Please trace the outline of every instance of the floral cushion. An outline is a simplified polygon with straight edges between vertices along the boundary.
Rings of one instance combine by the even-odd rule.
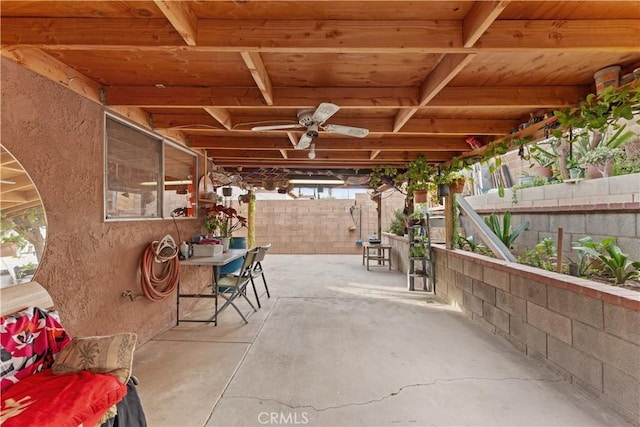
[[[56,356],[71,340],[67,333],[62,326],[57,312],[44,310],[36,307],[30,307],[7,316],[0,317],[0,391],[4,392],[9,387],[24,378],[52,366]]]

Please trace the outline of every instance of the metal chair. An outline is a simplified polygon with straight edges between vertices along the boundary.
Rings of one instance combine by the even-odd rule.
[[[266,255],[267,250],[271,247],[271,243],[257,248],[258,251],[254,259],[254,263],[251,272],[251,280],[259,309],[261,305],[256,291],[254,279],[256,279],[261,276],[263,280],[268,299],[270,295],[268,288],[262,265],[260,264],[264,259]]]
[[[260,248],[256,248],[248,251],[244,257],[242,265],[239,271],[235,274],[228,275],[219,279],[217,283],[218,290],[219,295],[225,299],[225,303],[219,308],[218,313],[223,311],[230,304],[242,318],[245,323],[249,323],[246,318],[233,301],[241,295],[255,312],[257,310],[246,295],[246,287],[248,283],[252,283],[252,271],[255,258]],[[255,293],[255,285],[254,290]]]

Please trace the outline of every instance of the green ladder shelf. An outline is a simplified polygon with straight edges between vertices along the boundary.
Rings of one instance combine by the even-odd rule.
[[[422,290],[431,293],[435,293],[435,266],[432,248],[431,247],[430,236],[429,217],[427,214],[425,220],[425,225],[414,225],[410,226],[408,235],[409,241],[409,262],[407,274],[408,287],[409,291],[415,291],[416,279],[422,280]]]

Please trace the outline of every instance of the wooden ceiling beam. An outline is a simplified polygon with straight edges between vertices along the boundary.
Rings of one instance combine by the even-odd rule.
[[[225,109],[221,108],[208,107],[203,109],[227,130],[231,130],[233,126],[231,114]]]
[[[262,94],[267,105],[273,105],[272,83],[262,60],[258,52],[241,52],[241,56],[252,75],[253,78]]]
[[[266,107],[261,90],[253,88],[197,87],[173,86],[161,88],[153,86],[111,86],[104,88],[106,102],[111,105],[134,105],[152,108],[174,107],[181,108],[197,108],[209,106],[215,106],[223,108],[247,108]],[[365,87],[328,87],[296,88],[276,87],[271,89],[272,97],[275,101],[273,107],[280,108],[294,108],[305,109],[314,108],[322,102],[334,102],[342,108],[378,108],[416,105],[416,87],[387,88]]]
[[[273,105],[266,105],[260,90],[253,88],[215,88],[178,86],[159,88],[152,86],[112,86],[104,88],[104,98],[109,105],[136,106],[151,108],[193,108],[214,107],[238,110],[245,108],[271,108],[304,109],[313,108],[322,102],[332,102],[344,109],[372,109],[410,107],[424,108],[418,104],[416,87],[390,88],[328,87],[300,88],[286,88],[276,87],[272,89],[272,95],[275,101]],[[495,106],[519,108],[531,108],[564,107],[572,105],[589,93],[591,86],[523,86],[519,87],[444,87],[425,107],[491,107]]]
[[[476,54],[450,54],[444,56],[432,72],[430,73],[421,86],[419,96],[419,105],[424,106],[440,92],[473,58]],[[397,113],[395,118],[393,131],[398,132],[417,111],[417,108],[403,109]]]
[[[188,46],[196,46],[196,41],[198,25],[198,19],[197,17],[187,2],[160,0],[153,0],[156,5],[183,39]]]
[[[463,47],[463,21],[435,21],[423,20],[413,21],[323,20],[319,21],[283,20],[218,20],[202,19],[198,21],[197,46],[184,46],[184,40],[166,19],[106,18],[64,18],[2,17],[0,36],[3,46],[22,45],[62,50],[68,49],[158,51],[181,50],[231,52],[253,51],[260,52],[319,52],[368,53],[461,53],[479,51],[540,51],[544,49],[617,51],[637,51],[637,41],[640,37],[640,19],[556,20],[495,20],[471,49]]]
[[[510,1],[476,1],[464,20],[462,29],[463,35],[463,44],[465,48],[469,48],[473,46],[477,40],[481,37],[506,7]]]
[[[400,151],[404,150],[413,151],[427,150],[432,151],[466,151],[471,148],[459,137],[444,137],[373,138],[328,138],[324,139],[321,137],[316,140],[316,149],[331,151],[348,151],[357,150],[380,151]],[[294,148],[286,138],[278,137],[221,137],[197,135],[189,137],[189,146],[194,149],[269,150],[286,150]]]
[[[403,135],[422,134],[449,135],[503,135],[507,134],[520,123],[520,120],[490,119],[446,119],[438,118],[418,119],[414,118],[407,123],[398,134]],[[218,122],[207,116],[196,115],[152,114],[154,129],[180,129],[186,133],[192,133],[199,132],[213,135],[221,131],[228,132]],[[355,117],[349,119],[348,125],[358,127],[368,128],[371,136],[381,133],[392,133],[393,118],[381,118],[375,117],[369,118]],[[230,130],[239,133],[243,132],[256,138],[265,134],[286,136],[287,131],[252,132],[247,128],[240,129],[236,127]],[[255,122],[265,118],[243,116],[242,120],[248,122]]]
[[[614,52],[638,51],[638,40],[640,40],[640,20],[636,19],[614,20],[496,20],[491,26],[480,38],[476,43],[475,47],[483,51],[490,50],[516,52],[520,50],[529,50],[542,51],[550,49],[567,51],[572,50],[586,50]]]

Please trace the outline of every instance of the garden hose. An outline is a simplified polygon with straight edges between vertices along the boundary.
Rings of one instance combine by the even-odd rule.
[[[144,295],[150,300],[155,301],[159,301],[166,298],[176,290],[178,284],[180,268],[178,256],[178,248],[171,236],[167,235],[160,241],[153,241],[146,249],[141,261],[141,284]],[[156,264],[161,264],[160,274],[156,274]]]

